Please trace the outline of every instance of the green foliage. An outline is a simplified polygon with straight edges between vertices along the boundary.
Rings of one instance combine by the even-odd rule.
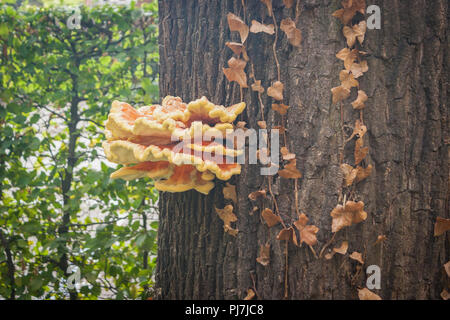
[[[156,223],[151,220],[158,197],[150,179],[130,182],[110,180],[109,176],[117,166],[106,161],[101,146],[104,135],[102,125],[105,121],[112,101],[116,99],[138,104],[159,101],[157,85],[158,63],[157,38],[157,6],[153,2],[140,8],[110,7],[81,8],[81,28],[70,30],[66,23],[70,13],[57,8],[17,9],[10,5],[0,6],[0,267],[0,298],[30,299],[34,297],[49,299],[73,298],[86,299],[108,298],[129,299],[147,298],[150,293],[156,250]],[[66,268],[73,265],[79,268],[82,282],[74,289],[68,290],[67,279],[71,274]]]

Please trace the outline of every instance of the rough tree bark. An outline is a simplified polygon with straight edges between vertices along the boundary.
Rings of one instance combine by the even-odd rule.
[[[368,217],[366,221],[339,231],[333,245],[339,245],[342,240],[349,240],[349,252],[357,251],[365,254],[364,270],[355,276],[357,262],[338,254],[330,260],[316,259],[309,248],[288,245],[288,299],[357,299],[357,287],[365,287],[366,267],[375,264],[381,268],[381,290],[374,291],[384,299],[438,299],[443,287],[444,272],[442,266],[450,257],[449,233],[440,237],[433,237],[433,227],[437,216],[449,218],[448,81],[448,0],[423,1],[374,0],[367,3],[381,7],[382,25],[380,30],[367,30],[364,47],[368,54],[369,71],[360,79],[360,86],[370,96],[363,114],[368,130],[365,141],[370,150],[366,162],[374,165],[372,175],[356,187],[356,198],[364,201]],[[217,182],[214,190],[206,197],[194,191],[176,194],[162,193],[160,200],[159,246],[156,285],[159,299],[242,299],[255,281],[258,296],[263,299],[280,299],[284,297],[285,262],[284,243],[274,240],[281,226],[269,229],[262,223],[258,213],[250,214],[253,205],[248,199],[248,194],[265,186],[258,165],[243,165],[242,174],[230,181],[237,186],[238,203],[234,205],[239,233],[235,238],[223,232],[223,223],[214,211],[214,207],[223,208],[222,182]],[[339,1],[301,0],[297,25],[303,34],[302,50],[294,49],[281,31],[278,38],[277,52],[281,67],[281,79],[285,86],[284,101],[290,105],[287,117],[289,149],[297,155],[297,166],[304,176],[299,181],[300,210],[308,215],[311,223],[319,227],[317,252],[332,238],[330,211],[338,204],[343,176],[339,169],[340,123],[340,109],[331,103],[331,88],[339,85],[339,73],[343,64],[334,56],[345,44],[340,22],[330,15],[341,6]],[[239,41],[238,34],[229,32],[226,16],[229,11],[245,19],[248,25],[252,19],[268,24],[272,22],[263,3],[257,0],[226,0],[220,1],[160,0],[160,96],[177,95],[187,102],[205,95],[216,104],[230,105],[240,101],[239,86],[227,81],[222,72],[233,52],[225,46],[225,41]],[[272,47],[274,37],[261,33],[250,34],[246,44],[257,77],[267,89],[277,76]],[[276,176],[273,187],[283,218],[288,221],[295,219],[293,182]],[[244,97],[247,107],[240,120],[246,121],[249,128],[257,128],[256,121],[261,120],[256,93],[244,88]],[[271,238],[271,262],[266,268],[256,262],[260,246]],[[272,0],[278,24],[285,17],[295,18],[295,8],[283,8],[281,0]],[[270,126],[278,124],[281,119],[270,110],[271,99],[263,95],[266,119]],[[352,127],[359,114],[347,106],[344,113],[345,124]],[[381,233],[388,238],[382,245],[372,245]],[[352,149],[345,150],[346,159],[351,157]]]

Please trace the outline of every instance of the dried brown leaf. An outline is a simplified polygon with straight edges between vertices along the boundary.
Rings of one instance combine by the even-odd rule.
[[[256,295],[253,289],[249,288],[247,292],[247,296],[243,299],[246,300],[252,300]]]
[[[350,53],[351,52],[349,48],[346,47],[346,48],[341,49],[336,55],[337,58],[343,61],[347,58]]]
[[[332,232],[334,233],[345,227],[350,226],[353,224],[356,224],[367,219],[367,214],[364,210],[364,202],[360,201],[359,202],[347,201],[345,205],[346,206],[338,205],[333,209],[331,213],[332,221]]]
[[[272,104],[272,109],[277,112],[281,115],[286,115],[288,110],[289,106],[282,104]]]
[[[292,226],[291,227],[285,228],[281,230],[277,236],[277,240],[283,240],[292,241],[295,245],[299,245],[298,244],[295,232]]]
[[[359,12],[363,14],[365,14],[365,0],[346,0],[342,1],[343,8],[336,11],[331,15],[339,19],[345,25],[349,24],[357,12]]]
[[[354,109],[358,109],[359,110],[364,108],[365,106],[365,100],[366,102],[368,98],[366,94],[363,90],[358,90],[358,95],[356,100],[352,102],[352,105]]]
[[[282,147],[280,150],[282,155],[283,160],[284,160],[288,161],[296,158],[296,155],[294,153],[290,153],[288,149],[286,147]]]
[[[234,185],[232,185],[227,182],[225,187],[223,189],[224,198],[227,199],[232,200],[236,205],[237,201],[236,188]]]
[[[447,231],[450,230],[450,219],[446,219],[438,216],[436,219],[435,225],[434,228],[434,236],[439,236],[443,234]]]
[[[357,169],[356,169],[351,166],[347,164],[341,164],[340,168],[343,173],[346,187],[351,186],[356,178],[357,174]]]
[[[368,289],[366,288],[362,288],[364,289],[358,289],[358,296],[360,300],[382,300],[380,296],[374,293]]]
[[[348,98],[350,94],[350,90],[342,86],[338,86],[331,89],[332,93],[332,100],[333,104],[335,104],[344,100]]]
[[[378,235],[376,242],[373,244],[375,245],[382,242],[386,241],[387,239],[386,235]]]
[[[239,32],[242,44],[246,41],[249,31],[249,27],[244,23],[242,19],[232,13],[228,13],[227,18],[228,24],[231,32],[235,31]]]
[[[343,26],[343,34],[347,41],[347,45],[350,47],[353,47],[357,39],[361,43],[361,45],[364,40],[364,38],[366,30],[366,21],[363,20],[358,24],[351,27],[347,26]]]
[[[444,264],[444,268],[446,272],[448,278],[449,277],[450,279],[450,261],[448,261],[448,262]]]
[[[444,288],[440,295],[443,300],[449,300],[450,298],[450,293],[445,289]]]
[[[261,245],[260,248],[260,252],[259,257],[257,257],[256,261],[261,264],[261,265],[266,266],[270,263],[270,244],[265,244],[267,245]]]
[[[337,247],[333,248],[333,252],[338,253],[342,255],[345,255],[347,253],[348,247],[348,241],[343,241],[340,247]]]
[[[281,81],[276,81],[272,86],[267,89],[267,94],[277,100],[283,100],[283,90],[284,86]]]
[[[372,170],[372,165],[368,165],[367,168],[362,168],[361,166],[357,166],[356,171],[356,176],[355,183],[359,183],[361,181],[365,179],[371,174]]]
[[[247,61],[249,60],[246,50],[245,46],[243,44],[235,42],[225,42],[226,46],[230,48],[236,55],[240,55],[242,53],[244,60]]]
[[[350,70],[354,76],[356,78],[357,78],[361,77],[364,73],[368,71],[368,65],[366,60],[363,61],[359,63],[355,62],[354,61],[351,65]]]
[[[232,205],[228,205],[221,209],[215,208],[216,211],[221,219],[223,220],[224,224],[224,231],[228,233],[233,236],[237,236],[238,230],[231,227],[231,222],[235,222],[237,221],[237,217],[236,216],[233,212],[233,207]]]
[[[262,212],[261,214],[264,220],[268,226],[270,228],[276,225],[282,221],[279,215],[274,214],[272,210],[268,208],[265,208]]]
[[[263,93],[264,91],[264,89],[261,84],[261,80],[257,80],[251,85],[251,89],[254,91],[258,91],[256,92]]]
[[[290,18],[286,18],[281,21],[280,28],[283,32],[284,31],[289,41],[293,46],[299,47],[301,46],[302,36],[301,31],[297,28],[296,27],[295,22]]]
[[[362,254],[358,252],[357,253],[356,251],[352,253],[349,257],[354,260],[358,261],[359,263],[364,264],[364,262],[362,258]]]
[[[288,164],[284,165],[284,167],[282,170],[278,171],[278,174],[283,178],[290,179],[294,179],[301,178],[302,175],[301,174],[296,167],[296,159],[291,159]]]
[[[365,20],[363,20],[356,25],[352,26],[354,31],[357,35],[357,39],[360,44],[362,44],[364,40],[367,27],[367,24]]]
[[[258,33],[263,32],[268,34],[271,35],[275,33],[274,25],[273,24],[265,25],[255,20],[252,20],[252,24],[250,28],[250,32],[254,33]]]
[[[232,81],[236,81],[242,88],[246,88],[248,87],[247,82],[247,78],[246,74],[244,70],[246,65],[246,61],[238,59],[237,59],[233,57],[228,61],[229,68],[223,68],[223,71],[225,75],[230,82]]]
[[[327,253],[324,255],[325,259],[329,260],[332,259],[332,258],[335,254],[335,252],[330,252],[328,253]]]
[[[341,86],[346,89],[351,89],[352,87],[356,87],[360,84],[359,83],[354,77],[352,73],[351,74],[349,70],[342,70],[340,73],[339,77],[341,82]]]
[[[351,138],[352,138],[355,136],[359,137],[357,138],[361,138],[364,136],[367,131],[367,127],[364,125],[362,123],[358,118],[355,122],[355,124],[353,132]]]
[[[318,242],[317,241],[316,235],[319,230],[319,228],[313,225],[307,225],[308,220],[307,216],[303,213],[302,213],[297,221],[294,222],[295,227],[299,230],[300,238],[300,244],[304,242],[309,245],[314,245]]]
[[[354,153],[355,161],[355,165],[358,165],[367,155],[369,150],[368,147],[363,147],[363,138],[361,137],[356,140]]]
[[[266,190],[257,190],[259,191],[255,191],[249,194],[248,198],[253,201],[256,201],[258,198],[263,197],[263,199],[266,195]]]

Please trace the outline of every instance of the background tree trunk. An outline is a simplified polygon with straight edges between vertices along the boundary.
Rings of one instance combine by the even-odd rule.
[[[448,79],[448,1],[406,1],[376,0],[367,2],[381,7],[382,25],[380,30],[368,30],[363,47],[368,53],[369,71],[360,79],[360,86],[369,96],[364,113],[364,121],[369,130],[364,140],[370,151],[365,161],[374,167],[372,175],[356,187],[356,199],[364,201],[368,217],[366,221],[339,231],[330,247],[337,246],[344,240],[349,240],[349,252],[358,251],[365,255],[365,263],[361,272],[357,272],[357,262],[339,254],[330,260],[316,259],[307,245],[299,248],[290,243],[288,253],[288,299],[357,299],[357,287],[365,287],[367,266],[374,264],[381,268],[381,290],[374,290],[384,299],[438,299],[444,285],[443,265],[450,259],[449,233],[439,237],[432,236],[436,216],[449,218]],[[253,205],[248,199],[249,193],[266,187],[258,165],[242,165],[242,173],[230,182],[237,185],[238,203],[234,205],[239,233],[235,238],[223,232],[223,224],[213,207],[223,208],[225,203],[222,192],[223,183],[218,181],[208,197],[193,191],[174,194],[162,193],[160,200],[159,246],[156,281],[158,297],[162,299],[243,299],[255,280],[258,296],[263,299],[280,299],[284,297],[284,243],[275,239],[281,227],[266,228],[258,213],[250,214]],[[339,85],[339,72],[344,66],[334,55],[345,46],[341,23],[330,15],[341,6],[339,1],[302,0],[299,5],[297,26],[303,33],[302,50],[291,46],[282,31],[278,32],[277,53],[281,68],[281,80],[284,84],[284,102],[290,106],[287,117],[289,149],[297,155],[297,167],[304,175],[299,181],[299,209],[310,217],[310,223],[319,227],[317,253],[332,237],[330,212],[338,203],[342,188],[342,174],[339,167],[339,149],[341,142],[340,109],[331,103],[331,88]],[[231,12],[243,18],[249,26],[252,19],[268,24],[273,22],[263,2],[255,0],[194,1],[188,0],[160,0],[160,96],[175,95],[188,102],[204,95],[217,104],[230,105],[240,101],[239,85],[227,81],[222,71],[233,52],[224,45],[228,41],[239,41],[239,34],[229,31],[226,15]],[[272,48],[274,35],[250,33],[246,46],[257,77],[266,89],[276,80],[277,74]],[[273,188],[284,221],[296,220],[293,182],[276,176]],[[246,121],[249,128],[257,128],[256,122],[261,119],[256,92],[244,88],[244,99],[248,106],[238,120]],[[287,10],[280,0],[272,0],[277,23],[288,16],[295,20],[295,7]],[[269,240],[271,245],[271,262],[266,268],[256,262],[260,246]],[[265,117],[270,127],[281,123],[270,107],[272,100],[264,93]],[[352,127],[359,114],[347,103],[344,109],[345,124]],[[384,244],[372,245],[381,233],[388,237]],[[352,158],[352,146],[345,149],[345,160]],[[247,64],[247,76],[251,67]]]

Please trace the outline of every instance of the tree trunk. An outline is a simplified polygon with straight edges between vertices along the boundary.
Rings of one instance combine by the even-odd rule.
[[[345,46],[341,22],[331,15],[340,7],[340,1],[303,0],[289,9],[284,7],[281,0],[272,0],[277,23],[288,16],[296,22],[303,35],[301,50],[290,45],[284,33],[279,29],[276,50],[284,86],[284,103],[290,106],[285,121],[288,134],[288,149],[297,155],[297,167],[303,176],[298,182],[299,207],[320,230],[317,235],[319,243],[313,247],[317,255],[332,238],[330,213],[337,204],[342,203],[342,195],[364,202],[368,216],[365,221],[339,231],[328,247],[334,248],[346,240],[350,243],[347,255],[336,254],[332,259],[316,258],[309,246],[288,245],[287,298],[292,299],[358,299],[357,288],[366,287],[366,266],[377,265],[381,270],[381,290],[373,290],[384,299],[439,299],[444,286],[443,264],[450,259],[450,233],[434,238],[433,230],[437,215],[449,219],[448,80],[448,1],[405,1],[375,0],[367,2],[381,7],[381,29],[368,30],[362,48],[366,51],[369,70],[359,79],[360,87],[369,96],[364,111],[364,122],[368,129],[364,142],[370,151],[364,163],[373,165],[372,175],[349,191],[343,191],[339,157],[342,140],[340,105],[332,105],[330,89],[339,85],[339,72],[344,66],[334,55]],[[237,187],[238,201],[234,206],[239,233],[236,238],[226,233],[214,207],[221,208],[227,203],[222,194],[223,182],[218,181],[208,196],[192,191],[181,193],[161,193],[156,287],[159,299],[243,299],[249,287],[255,287],[260,299],[282,299],[285,295],[285,242],[276,240],[280,225],[269,229],[262,221],[259,212],[251,213],[254,204],[247,198],[250,192],[267,188],[267,179],[260,175],[260,165],[244,164],[240,175],[229,181]],[[222,71],[233,52],[224,45],[228,41],[240,42],[238,33],[229,31],[226,14],[232,12],[250,24],[253,19],[266,24],[273,23],[263,2],[255,0],[192,1],[188,0],[160,0],[160,96],[175,95],[187,102],[205,96],[216,104],[231,105],[240,101],[240,86],[227,80]],[[275,35],[249,33],[246,45],[250,60],[246,68],[247,77],[254,64],[255,75],[266,89],[278,78],[272,47]],[[275,175],[272,187],[283,221],[296,221],[294,182]],[[262,120],[256,91],[243,89],[243,99],[248,106],[238,120],[246,121],[248,128],[258,128],[257,121]],[[271,110],[272,99],[264,93],[265,117],[269,127],[280,124],[281,118]],[[256,262],[260,248],[267,240],[271,245],[270,264],[265,267]],[[352,127],[360,114],[346,102],[343,116],[344,124]],[[358,271],[359,264],[347,256],[354,251],[362,253],[364,258],[362,270]],[[350,162],[353,150],[350,142],[345,149],[345,162]],[[387,241],[374,245],[378,235],[386,235]],[[264,203],[271,206],[270,196]]]

